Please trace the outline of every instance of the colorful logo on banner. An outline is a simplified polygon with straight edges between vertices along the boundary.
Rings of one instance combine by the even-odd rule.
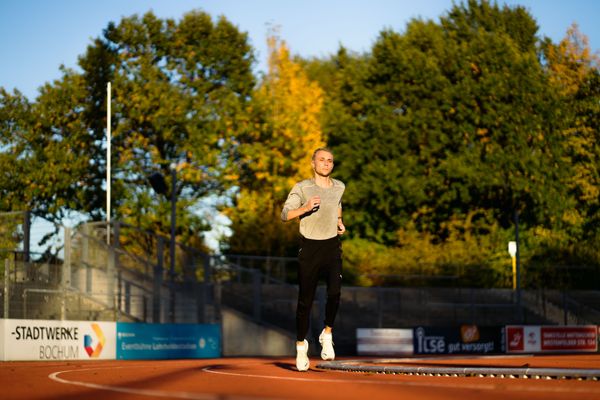
[[[463,343],[469,343],[476,342],[480,340],[480,335],[478,327],[475,325],[462,325],[460,329],[461,335],[461,339]]]
[[[524,331],[523,327],[507,327],[507,337],[508,347],[507,347],[509,351],[523,351],[525,346],[524,345]]]
[[[105,337],[99,325],[94,322],[91,326],[97,337],[98,342],[95,348],[91,346],[93,346],[93,339],[91,335],[84,335],[84,346],[85,350],[90,358],[98,358],[105,344]]]

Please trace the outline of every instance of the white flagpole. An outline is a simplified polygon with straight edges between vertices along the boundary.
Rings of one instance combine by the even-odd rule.
[[[111,207],[111,84],[112,83],[108,82],[107,87],[107,156],[106,195],[106,209],[107,231],[107,244],[110,244],[110,235],[111,227],[110,229]]]

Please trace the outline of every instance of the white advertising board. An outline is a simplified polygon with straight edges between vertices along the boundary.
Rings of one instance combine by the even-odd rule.
[[[598,352],[598,328],[594,325],[572,326],[511,326],[506,326],[506,348],[508,353],[533,353],[556,352]]]
[[[358,328],[356,332],[357,338],[357,353],[360,355],[376,355],[385,356],[408,355],[413,354],[413,329],[382,329]]]
[[[34,320],[4,319],[0,321],[0,355],[2,360],[77,360],[116,359],[116,322],[78,321]]]

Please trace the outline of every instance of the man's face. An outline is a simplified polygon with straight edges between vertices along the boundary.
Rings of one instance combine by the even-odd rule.
[[[312,162],[312,166],[316,174],[326,177],[330,175],[333,169],[334,163],[332,154],[326,151],[321,150],[317,152]]]

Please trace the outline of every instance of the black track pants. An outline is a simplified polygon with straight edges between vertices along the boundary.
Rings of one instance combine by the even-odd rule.
[[[298,273],[299,287],[299,292],[296,315],[297,341],[303,341],[308,331],[311,309],[320,275],[324,275],[327,287],[327,295],[325,325],[332,327],[339,307],[342,273],[341,243],[337,236],[331,239],[321,240],[313,240],[302,238],[302,243],[299,253],[299,269]]]

